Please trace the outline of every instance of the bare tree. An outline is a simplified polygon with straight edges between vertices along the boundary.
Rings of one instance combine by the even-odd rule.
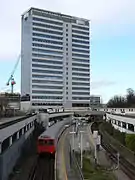
[[[127,92],[126,98],[128,107],[134,107],[135,105],[135,93],[133,89],[129,88],[128,87]]]
[[[133,89],[129,88],[128,87],[126,97],[122,96],[117,96],[117,95],[110,99],[107,104],[107,107],[118,108],[122,108],[135,107],[135,91]]]

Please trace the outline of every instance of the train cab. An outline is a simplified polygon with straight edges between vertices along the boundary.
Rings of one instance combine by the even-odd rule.
[[[37,144],[38,149],[37,147],[38,154],[53,154],[51,155],[55,154],[56,149],[55,148],[55,140],[47,136],[40,136],[38,139],[38,143],[37,141],[38,145]]]

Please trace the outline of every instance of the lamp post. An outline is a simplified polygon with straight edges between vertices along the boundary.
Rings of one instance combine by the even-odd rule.
[[[94,145],[94,152],[95,164],[97,164],[97,144],[100,144],[100,136],[98,135],[98,131],[94,131],[93,133]],[[98,141],[99,141],[99,142],[98,143]]]
[[[2,142],[0,142],[0,155],[2,151]]]
[[[81,140],[80,145],[81,143],[80,147],[81,145],[81,170],[83,167],[83,140],[82,142],[83,138],[83,133],[86,131],[80,131],[81,135]]]
[[[72,148],[74,152],[74,146],[75,148],[74,141],[74,135],[76,132],[74,130],[74,125],[73,128],[72,132],[69,133],[72,134]]]
[[[97,139],[95,137],[94,142],[94,153],[95,161],[95,165],[97,162]]]

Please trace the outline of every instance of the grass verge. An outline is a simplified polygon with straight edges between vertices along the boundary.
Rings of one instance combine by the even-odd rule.
[[[116,180],[116,179],[112,172],[108,171],[104,169],[102,168],[104,167],[98,166],[95,167],[94,164],[91,163],[89,158],[84,156],[83,161],[83,171],[84,179],[91,180]]]

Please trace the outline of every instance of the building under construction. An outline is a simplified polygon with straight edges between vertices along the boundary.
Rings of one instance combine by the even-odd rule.
[[[20,94],[18,93],[12,93],[14,94],[10,93],[0,93],[0,117],[2,117],[6,116],[6,117],[14,115],[16,111],[20,110]]]

